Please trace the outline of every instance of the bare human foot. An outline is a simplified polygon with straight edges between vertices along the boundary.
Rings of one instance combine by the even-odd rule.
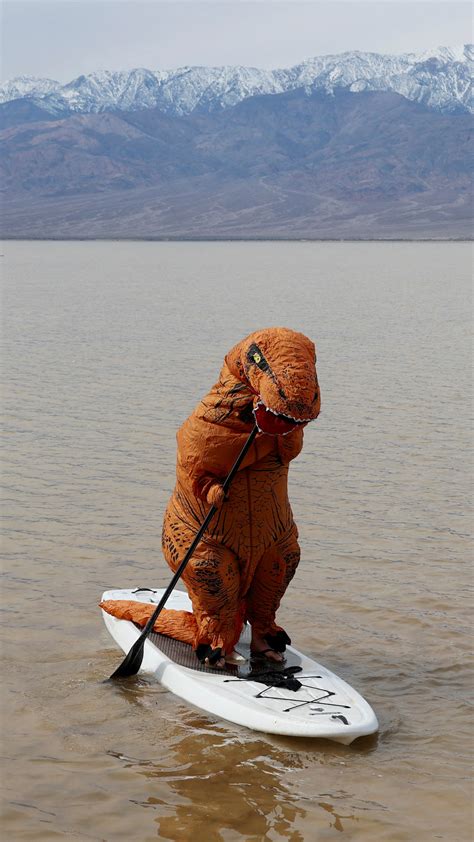
[[[251,645],[250,647],[252,655],[260,655],[264,657],[268,660],[277,663],[282,663],[285,657],[280,653],[268,646],[268,642],[262,637],[252,633]]]

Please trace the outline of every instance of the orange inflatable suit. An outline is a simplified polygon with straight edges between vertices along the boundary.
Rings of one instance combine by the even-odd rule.
[[[163,609],[155,625],[156,630],[192,644],[199,658],[214,663],[233,650],[246,620],[251,623],[253,633],[266,641],[272,650],[282,652],[291,639],[275,622],[276,611],[299,562],[300,554],[296,529],[287,493],[288,465],[301,452],[304,426],[319,415],[320,395],[315,365],[316,357],[314,344],[304,335],[285,328],[270,328],[253,333],[233,348],[226,357],[217,382],[178,431],[177,472],[176,485],[165,514],[163,528],[163,553],[173,572],[178,567],[211,506],[216,504],[218,511],[182,575],[193,605],[193,614]],[[256,422],[260,430],[236,475],[225,500],[222,484]],[[144,624],[155,608],[138,603],[115,604],[115,610],[104,604],[106,610]]]

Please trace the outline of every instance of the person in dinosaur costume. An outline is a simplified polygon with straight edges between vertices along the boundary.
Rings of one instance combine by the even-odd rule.
[[[304,426],[319,415],[320,393],[317,379],[315,346],[306,336],[286,328],[271,328],[255,332],[240,342],[227,354],[217,382],[178,431],[176,484],[164,516],[162,545],[165,558],[173,572],[177,569],[212,504],[219,509],[182,575],[192,603],[193,613],[163,609],[155,625],[155,630],[191,644],[199,659],[218,668],[223,666],[239,638],[245,621],[249,621],[252,629],[251,652],[279,662],[290,637],[275,621],[277,609],[299,562],[300,551],[287,489],[288,465],[302,450]],[[144,624],[151,615],[154,606],[135,602],[101,606],[118,616]],[[255,422],[259,431],[225,498],[222,485]]]

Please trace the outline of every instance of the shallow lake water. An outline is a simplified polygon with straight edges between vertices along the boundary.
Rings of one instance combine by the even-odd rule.
[[[469,457],[471,303],[469,243],[250,243],[8,242],[3,245],[2,361],[5,438],[3,466],[2,766],[5,840],[187,840],[211,842],[356,840],[362,842],[469,842],[471,829],[469,791],[471,733],[469,511],[471,468]],[[170,576],[160,553],[161,519],[174,481],[175,431],[216,379],[225,352],[252,329],[281,324],[307,333],[316,343],[323,404],[319,420],[306,429],[304,451],[290,468],[290,497],[300,534],[302,561],[278,614],[296,646],[335,671],[366,697],[379,716],[380,734],[345,747],[323,741],[271,737],[204,715],[144,676],[120,686],[103,681],[123,659],[105,630],[97,604],[103,590],[113,587],[165,586]]]

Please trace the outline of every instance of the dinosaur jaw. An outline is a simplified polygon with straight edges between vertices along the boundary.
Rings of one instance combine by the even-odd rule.
[[[290,432],[299,426],[304,426],[310,419],[299,420],[287,415],[277,413],[265,405],[260,398],[253,410],[256,423],[260,432],[272,435],[284,435]]]

